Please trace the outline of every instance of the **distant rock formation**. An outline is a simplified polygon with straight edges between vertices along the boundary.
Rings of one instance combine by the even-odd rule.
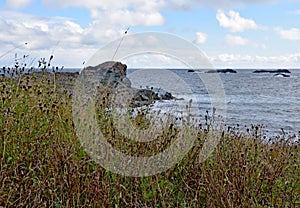
[[[217,70],[210,70],[205,73],[236,73],[238,72],[232,69],[219,69]]]
[[[291,76],[286,74],[280,73],[278,73],[273,76],[278,77],[289,77]]]
[[[279,69],[275,70],[256,70],[252,73],[291,73],[289,70],[285,69]]]
[[[191,72],[189,73],[194,72],[196,71],[192,69],[190,69],[186,72]]]

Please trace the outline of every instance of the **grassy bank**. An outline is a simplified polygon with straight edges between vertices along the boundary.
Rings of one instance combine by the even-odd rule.
[[[90,159],[80,144],[79,140],[76,136],[72,119],[72,94],[59,86],[53,76],[30,75],[19,78],[0,78],[0,161],[0,206],[7,207],[300,207],[300,147],[299,143],[289,141],[285,138],[274,138],[266,142],[256,135],[257,127],[250,127],[248,132],[240,132],[232,128],[227,128],[222,135],[221,140],[213,154],[204,163],[199,163],[199,154],[207,133],[205,126],[198,129],[197,140],[194,147],[184,159],[173,168],[164,173],[149,177],[137,178],[121,176],[107,171]],[[108,138],[113,143],[123,142],[121,137],[119,142],[109,122],[105,123],[105,118],[99,118]],[[168,144],[174,132],[167,132],[160,138]],[[138,150],[143,153],[148,151],[146,146],[139,146]],[[151,147],[160,151],[160,147],[153,143]]]

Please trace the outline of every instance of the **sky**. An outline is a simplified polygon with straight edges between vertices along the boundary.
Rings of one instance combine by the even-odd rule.
[[[0,0],[0,66],[9,66],[14,64],[15,59],[28,65],[33,65],[41,58],[48,58],[54,54],[53,64],[59,66],[80,68],[94,54],[105,45],[123,37],[128,27],[129,29],[127,35],[150,31],[157,32],[170,33],[190,42],[205,54],[214,67],[219,68],[300,68],[300,0],[233,0],[229,1],[219,0],[109,0]],[[144,55],[127,60],[128,67],[181,67],[180,63],[163,56]]]

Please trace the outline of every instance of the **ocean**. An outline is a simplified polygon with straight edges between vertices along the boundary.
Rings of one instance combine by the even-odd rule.
[[[249,128],[253,125],[261,125],[263,134],[270,136],[274,136],[282,134],[295,135],[299,138],[300,132],[300,70],[291,70],[289,77],[277,76],[272,73],[252,73],[257,69],[241,69],[234,73],[217,73],[212,76],[218,76],[222,84],[222,89],[225,94],[226,106],[222,106],[226,111],[226,116],[225,121],[227,125],[243,130]],[[138,88],[153,87],[164,89],[172,93],[176,98],[184,98],[184,100],[172,101],[161,101],[156,103],[154,108],[159,108],[167,112],[173,111],[174,115],[185,109],[190,100],[194,98],[192,108],[196,109],[192,116],[200,121],[204,122],[204,118],[207,113],[212,114],[212,103],[207,89],[201,80],[203,77],[212,75],[203,71],[190,72],[186,69],[128,69],[128,76],[131,81],[133,86]],[[218,108],[215,113],[218,114]]]
[[[211,83],[209,91],[201,80],[211,76],[217,77],[220,81],[222,90],[225,96],[225,105],[220,109],[216,108],[216,117],[220,111],[226,111],[226,117],[224,118],[226,125],[245,131],[253,126],[260,125],[262,133],[268,136],[276,136],[284,134],[293,135],[300,139],[300,69],[289,69],[290,72],[289,77],[275,76],[275,73],[253,73],[256,69],[235,69],[237,73],[205,73],[207,70],[188,72],[188,69],[132,69],[128,68],[127,76],[131,81],[133,87],[140,88],[152,87],[156,88],[160,88],[172,93],[177,98],[183,98],[183,100],[171,100],[157,101],[153,107],[153,109],[177,115],[186,110],[186,106],[190,104],[190,100],[193,100],[190,113],[193,119],[199,121],[203,124],[207,114],[212,115],[213,107],[210,96],[213,94],[214,88],[221,87],[217,84]],[[62,72],[77,72],[81,69],[69,69],[65,68]]]

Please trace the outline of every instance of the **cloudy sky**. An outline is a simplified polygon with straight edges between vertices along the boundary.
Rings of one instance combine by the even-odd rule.
[[[300,68],[300,0],[234,0],[228,1],[218,0],[75,0],[0,0],[0,66],[7,66],[13,64],[16,57],[29,64],[34,63],[40,58],[54,54],[54,64],[69,67],[81,67],[83,62],[88,60],[95,52],[106,44],[122,37],[129,26],[128,34],[151,31],[164,32],[176,35],[192,43],[205,53],[214,66],[218,68],[230,67],[235,68]],[[140,66],[151,66],[147,61],[152,60],[148,57],[143,60],[139,56]],[[168,59],[165,59],[168,67]],[[165,65],[162,60],[161,65]]]

